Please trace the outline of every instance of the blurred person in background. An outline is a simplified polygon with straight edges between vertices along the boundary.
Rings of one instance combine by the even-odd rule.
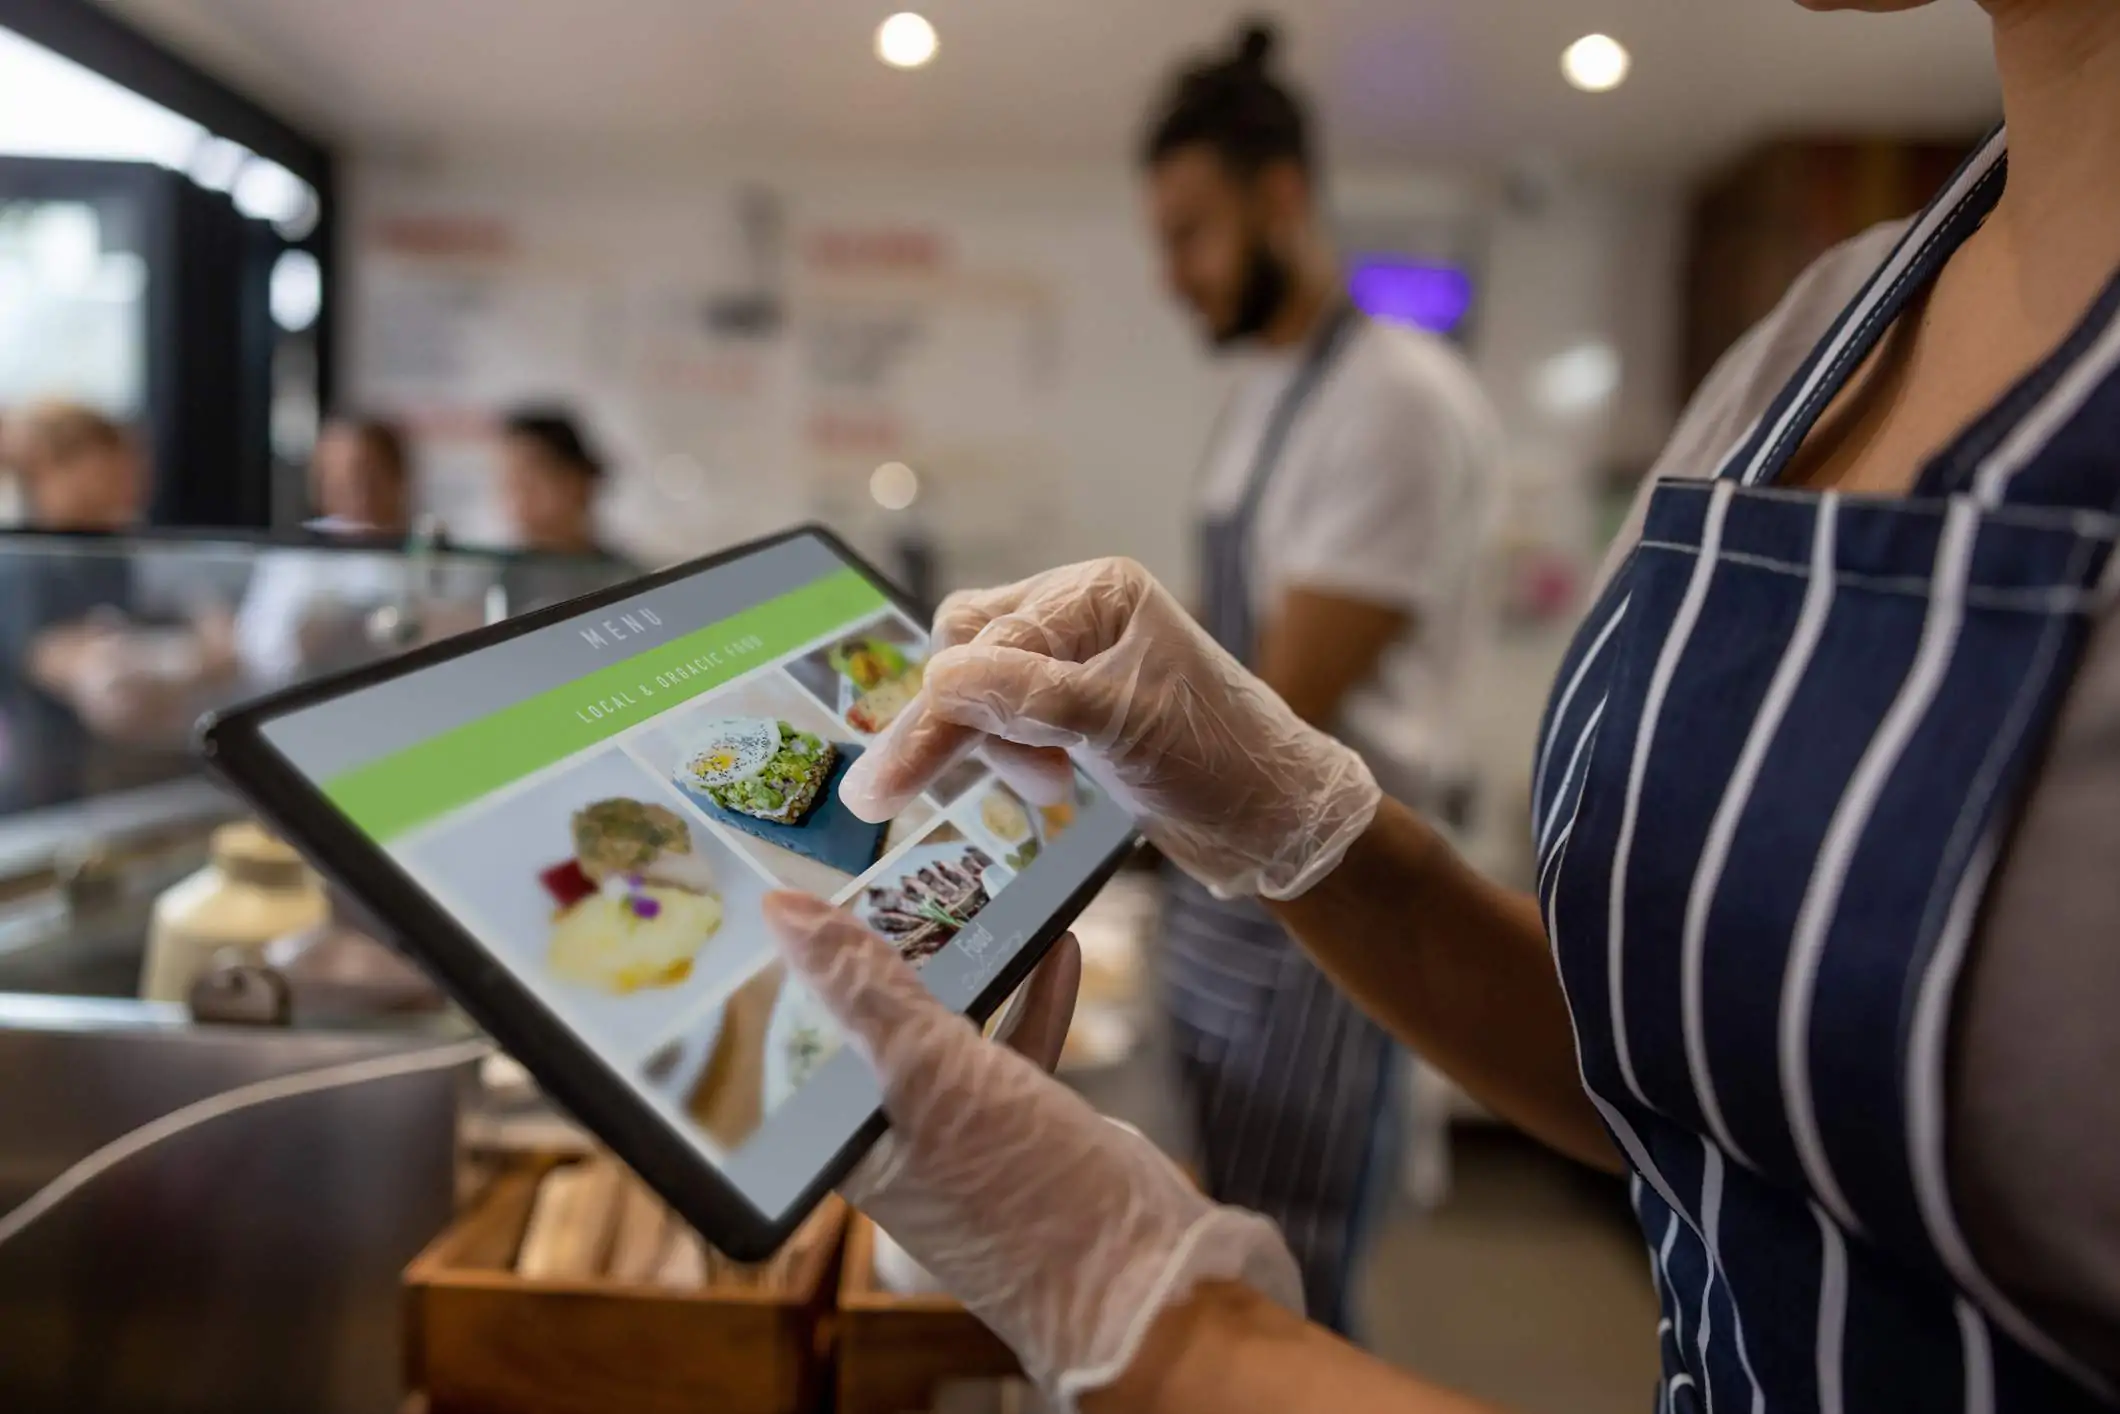
[[[91,541],[20,544],[0,560],[0,809],[14,812],[80,796],[102,760],[91,761],[91,737],[74,709],[74,699],[93,676],[97,645],[123,630],[133,591],[131,564],[124,554]],[[145,504],[146,474],[129,431],[86,405],[54,400],[30,405],[8,417],[3,461],[14,469],[29,530],[107,533],[137,523]]]
[[[188,605],[180,625],[158,627],[112,619],[81,644],[80,667],[66,693],[70,706],[105,739],[164,746],[180,744],[199,713],[216,701],[280,686],[308,675],[373,657],[380,651],[368,632],[369,617],[380,607],[403,600],[408,592],[407,566],[396,540],[406,532],[414,489],[405,436],[394,422],[343,412],[324,421],[308,473],[314,515],[303,527],[321,542],[361,542],[266,548],[258,552],[239,600],[231,607],[214,592]]]
[[[202,621],[209,659],[237,671],[256,687],[274,686],[358,652],[360,625],[372,610],[403,595],[405,569],[393,546],[378,546],[373,554],[341,550],[276,550],[260,556],[232,622]],[[407,440],[398,424],[379,417],[344,413],[328,418],[320,429],[308,474],[314,514],[304,528],[327,539],[395,539],[407,533],[415,490]]]
[[[56,400],[31,405],[7,419],[7,462],[15,469],[24,503],[25,524],[38,530],[105,531],[125,528],[138,522],[145,504],[146,478],[136,444],[128,431],[94,409],[78,403]]]
[[[570,413],[554,407],[531,407],[510,412],[502,422],[499,493],[512,544],[534,555],[571,557],[570,565],[526,560],[509,566],[502,579],[510,615],[582,593],[588,588],[629,578],[638,571],[625,557],[603,546],[597,526],[596,505],[606,472]]]
[[[600,551],[594,508],[605,470],[588,445],[574,416],[554,408],[534,408],[511,412],[502,423],[499,495],[513,543],[525,550],[556,554],[594,555]]]
[[[1216,351],[1244,352],[1250,364],[1213,436],[1197,504],[1203,624],[1221,645],[1256,672],[1306,720],[1350,740],[1401,796],[1434,808],[1461,770],[1456,694],[1477,629],[1475,582],[1495,502],[1499,438],[1495,417],[1464,360],[1432,335],[1367,319],[1349,302],[1328,234],[1306,103],[1273,73],[1274,31],[1252,23],[1228,51],[1182,70],[1155,106],[1142,147],[1148,204],[1168,283]],[[1336,1331],[1350,1330],[1349,1290],[1368,1230],[1386,1207],[1403,1146],[1402,1056],[1385,1031],[1340,994],[1255,900],[1221,899],[1174,871],[1168,896],[1165,978],[1171,1033],[1210,1193],[1273,1217],[1302,1261],[1310,1312]]]
[[[328,419],[320,430],[310,468],[310,487],[315,518],[308,523],[310,528],[327,533],[402,534],[410,527],[413,484],[407,438],[399,424],[379,417],[342,415]]]

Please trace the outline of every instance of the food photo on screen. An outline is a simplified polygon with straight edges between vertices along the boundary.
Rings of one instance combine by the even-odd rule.
[[[793,660],[788,672],[844,726],[864,738],[876,736],[888,728],[921,691],[927,654],[925,634],[900,615],[886,612],[832,643]]]
[[[851,904],[853,912],[917,966],[929,960],[949,944],[1014,876],[983,847],[970,841],[958,827],[945,821],[865,883]]]
[[[654,1047],[641,1066],[642,1078],[690,1120],[722,1152],[735,1152],[754,1136],[767,1118],[790,1099],[843,1044],[843,1034],[821,1004],[775,960],[741,983],[725,1000],[688,1021],[678,1034]]]
[[[743,852],[782,886],[836,899],[884,856],[921,832],[936,817],[932,806],[917,801],[895,821],[879,824],[860,820],[839,800],[839,781],[868,746],[834,720],[787,675],[773,670],[687,704],[627,739],[626,749],[683,796],[688,805],[726,832]]]
[[[755,970],[771,952],[761,908],[774,883],[691,810],[678,792],[621,751],[607,746],[437,822],[398,843],[399,860],[559,1016],[616,1055],[637,1055],[652,1037]]]

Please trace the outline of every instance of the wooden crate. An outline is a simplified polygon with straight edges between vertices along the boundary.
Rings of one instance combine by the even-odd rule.
[[[836,1320],[837,1390],[836,1414],[907,1414],[932,1409],[941,1385],[962,1380],[997,1379],[1020,1375],[1020,1365],[1003,1342],[953,1298],[939,1295],[898,1295],[878,1287],[874,1275],[876,1228],[858,1213],[849,1217]]]
[[[836,1198],[811,1221],[835,1228],[781,1290],[638,1288],[605,1280],[531,1281],[511,1269],[547,1161],[505,1171],[404,1273],[408,1387],[424,1394],[429,1414],[768,1414],[813,1414],[823,1398],[834,1273],[846,1211]]]

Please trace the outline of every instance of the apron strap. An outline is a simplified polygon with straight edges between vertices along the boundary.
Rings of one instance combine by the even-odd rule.
[[[1899,239],[1897,245],[1717,473],[1746,486],[1770,485],[1778,479],[1818,417],[1908,304],[1971,232],[1985,221],[2001,194],[2007,167],[2006,131],[1998,125]]]
[[[1239,644],[1224,644],[1248,663],[1257,641],[1250,607],[1252,527],[1296,421],[1339,358],[1366,320],[1353,304],[1343,299],[1334,305],[1310,343],[1289,382],[1273,406],[1256,447],[1241,496],[1223,525],[1223,553],[1235,558],[1227,582],[1241,601],[1219,607],[1219,614],[1233,617],[1241,629],[1234,634]]]

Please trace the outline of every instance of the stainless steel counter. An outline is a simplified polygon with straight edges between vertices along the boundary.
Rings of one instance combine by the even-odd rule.
[[[460,1072],[427,1072],[289,1098],[209,1121],[119,1165],[77,1192],[0,1249],[0,1407],[14,1414],[264,1414],[268,1411],[387,1414],[400,1398],[399,1270],[448,1219]],[[98,1147],[179,1107],[254,1081],[439,1043],[432,1035],[333,1034],[190,1026],[176,1009],[136,1003],[0,996],[0,1213],[7,1212]]]

